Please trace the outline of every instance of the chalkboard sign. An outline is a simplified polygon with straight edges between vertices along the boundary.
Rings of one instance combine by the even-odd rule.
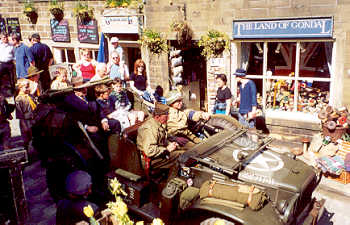
[[[77,19],[78,40],[82,43],[87,43],[98,44],[99,42],[99,37],[97,28],[97,24],[96,20],[91,20],[87,22],[81,22],[78,20]]]
[[[6,32],[6,23],[4,18],[0,17],[0,32]]]
[[[10,34],[15,33],[21,37],[21,31],[20,27],[19,18],[6,18],[7,24],[7,28],[8,34]]]
[[[55,19],[51,19],[50,21],[51,33],[52,40],[56,42],[70,42],[70,35],[68,21],[65,19],[61,19],[63,20],[59,21]]]

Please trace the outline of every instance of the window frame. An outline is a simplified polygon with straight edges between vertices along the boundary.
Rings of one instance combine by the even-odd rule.
[[[273,39],[269,40],[265,39],[251,39],[247,40],[240,39],[232,41],[234,46],[233,48],[236,52],[237,58],[237,62],[236,66],[238,66],[241,59],[241,54],[238,54],[241,44],[249,42],[252,43],[263,43],[263,63],[262,74],[253,74],[251,75],[247,74],[246,77],[250,79],[258,79],[262,80],[262,107],[263,113],[270,109],[266,109],[266,100],[267,96],[266,83],[269,80],[291,80],[295,83],[305,80],[327,82],[329,82],[329,92],[330,96],[329,100],[329,104],[332,105],[334,104],[335,93],[334,89],[335,81],[335,70],[334,66],[332,66],[330,73],[330,78],[312,77],[307,77],[307,79],[299,76],[300,52],[300,43],[309,42],[333,42],[332,53],[332,65],[336,65],[335,64],[336,46],[336,41],[333,39],[310,39],[312,40],[304,39]],[[293,77],[283,76],[279,76],[273,75],[272,77],[267,75],[268,63],[268,43],[272,42],[291,43],[296,43],[296,51],[295,76]],[[299,92],[298,88],[295,88],[294,93],[293,112],[304,113],[297,110]],[[235,94],[237,92],[237,85],[232,85]],[[287,111],[279,110],[278,112],[282,113]],[[236,84],[234,77],[232,82]]]

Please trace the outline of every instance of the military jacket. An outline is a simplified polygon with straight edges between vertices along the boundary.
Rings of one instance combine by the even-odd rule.
[[[194,121],[198,121],[201,117],[201,112],[199,111],[187,110],[184,111],[178,110],[170,106],[169,111],[169,116],[167,124],[167,130],[169,134],[170,135],[174,136],[181,135],[185,136],[189,139],[196,143],[198,143],[200,140],[188,129],[188,125],[187,120],[190,119]]]
[[[148,157],[156,157],[163,153],[166,149],[167,139],[166,125],[163,125],[153,118],[150,118],[150,119],[143,123],[141,127],[138,130],[137,142],[137,146],[139,150],[144,152]]]

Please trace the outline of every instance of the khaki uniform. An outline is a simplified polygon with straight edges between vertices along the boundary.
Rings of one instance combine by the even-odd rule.
[[[138,129],[137,144],[138,149],[144,152],[148,157],[153,158],[158,156],[162,154],[166,149],[166,140],[167,138],[166,127],[167,126],[160,123],[153,118],[150,118],[150,119],[143,123],[141,127]]]
[[[202,112],[198,111],[189,110],[181,111],[176,109],[172,107],[170,107],[169,112],[169,117],[167,123],[167,130],[169,135],[174,136],[184,136],[188,138],[190,140],[195,143],[199,143],[201,140],[192,133],[188,128],[188,122],[187,124],[188,117],[191,112],[194,112],[193,116],[192,114],[192,119],[193,121],[197,121],[202,118]]]

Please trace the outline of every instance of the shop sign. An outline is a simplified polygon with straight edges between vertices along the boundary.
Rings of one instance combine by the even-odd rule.
[[[105,33],[122,33],[137,34],[139,30],[138,27],[139,27],[138,18],[137,16],[107,16],[102,18],[102,32]]]
[[[333,18],[329,17],[324,18],[316,18],[294,19],[268,20],[261,20],[239,21],[233,21],[233,39],[249,38],[253,39],[266,38],[331,38],[333,33]]]
[[[63,19],[60,21],[59,21],[55,19],[50,19],[51,35],[53,41],[58,42],[70,42],[70,36],[68,20],[64,19]]]

